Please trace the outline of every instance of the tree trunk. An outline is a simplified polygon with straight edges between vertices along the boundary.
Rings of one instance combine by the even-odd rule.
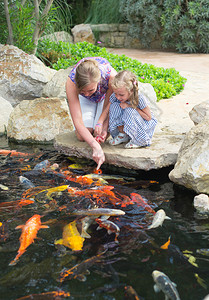
[[[38,0],[34,0],[35,12],[36,24],[33,35],[33,41],[35,46],[33,51],[32,54],[35,54],[37,49],[38,41],[43,31],[41,31],[42,23],[42,19],[47,16],[48,13],[50,9],[53,2],[53,0],[47,0],[46,6],[45,7],[42,13],[42,15],[40,18],[39,11],[39,5]]]
[[[8,37],[7,43],[11,45],[15,44],[14,43],[13,36],[13,32],[11,24],[9,12],[8,5],[8,0],[4,0],[4,4],[5,12],[7,23],[9,36]]]

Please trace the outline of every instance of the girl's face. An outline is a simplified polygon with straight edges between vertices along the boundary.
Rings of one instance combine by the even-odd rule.
[[[98,83],[94,82],[84,87],[81,91],[82,95],[86,96],[90,96],[94,94],[96,92]]]
[[[114,92],[117,99],[121,102],[125,102],[129,100],[131,94],[128,91],[125,87],[120,87],[122,88],[113,89]]]

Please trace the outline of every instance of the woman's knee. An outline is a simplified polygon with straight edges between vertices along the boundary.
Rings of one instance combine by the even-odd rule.
[[[75,130],[75,132],[76,136],[79,141],[83,142],[84,140],[81,135],[76,131],[78,130]],[[93,133],[93,128],[87,128],[92,135]]]

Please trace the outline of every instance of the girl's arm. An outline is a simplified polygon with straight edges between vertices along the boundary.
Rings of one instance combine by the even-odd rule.
[[[151,112],[149,107],[147,106],[143,109],[139,109],[138,107],[136,108],[137,112],[141,115],[142,118],[148,121],[150,121],[152,117],[151,116]]]
[[[66,92],[69,105],[70,112],[72,119],[73,122],[77,132],[88,145],[92,148],[93,152],[93,158],[96,162],[98,164],[97,168],[100,168],[101,165],[105,160],[104,152],[99,144],[94,138],[90,132],[85,126],[83,122],[81,109],[76,86],[68,76],[68,78],[66,84]]]
[[[106,93],[104,102],[102,114],[100,116],[98,120],[98,123],[102,125],[100,125],[95,127],[95,134],[97,135],[101,135],[101,133],[103,130],[107,131],[108,125],[109,110],[110,104],[109,99],[113,91],[111,84],[111,80],[114,78],[117,73],[114,69],[112,69],[110,75],[108,87],[108,89]]]

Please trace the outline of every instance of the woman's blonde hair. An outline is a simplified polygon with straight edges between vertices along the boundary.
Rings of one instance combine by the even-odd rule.
[[[99,82],[101,78],[101,73],[99,67],[98,62],[92,59],[86,59],[78,65],[76,69],[75,80],[77,87],[79,91],[83,89],[86,86],[94,82]]]
[[[118,72],[111,82],[111,85],[113,89],[117,89],[120,88],[125,87],[127,90],[131,95],[129,99],[132,107],[135,108],[137,107],[139,102],[138,91],[139,90],[138,86],[138,82],[137,78],[135,74],[128,70],[125,70]]]

